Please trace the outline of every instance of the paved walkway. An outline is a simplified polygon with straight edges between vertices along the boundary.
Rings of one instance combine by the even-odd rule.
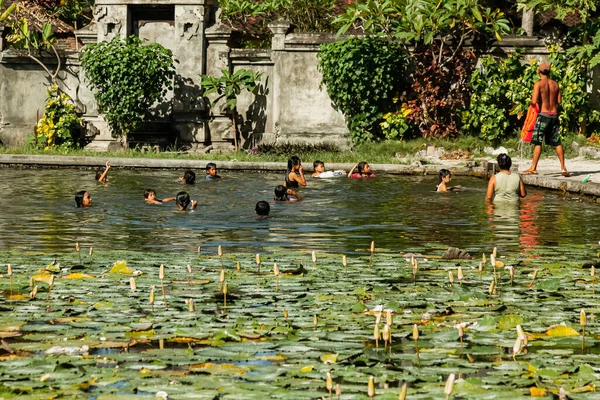
[[[581,158],[567,159],[566,164],[572,176],[568,177],[561,176],[560,166],[556,157],[543,157],[538,166],[538,175],[531,175],[523,176],[523,180],[527,185],[558,190],[595,197],[597,202],[600,202],[600,161]],[[0,154],[0,165],[7,166],[96,167],[103,166],[106,161],[110,161],[113,167],[122,168],[176,169],[204,169],[206,163],[213,160],[190,160],[146,158],[119,158],[64,156],[17,155]],[[372,169],[379,173],[414,175],[436,175],[440,168],[451,169],[456,176],[472,176],[487,177],[492,170],[491,165],[496,159],[491,155],[487,160],[480,160],[476,162],[460,160],[444,160],[432,158],[426,159],[427,164],[415,163],[410,165],[396,164],[373,164]],[[220,170],[252,170],[285,171],[287,164],[282,162],[248,162],[216,161]],[[522,171],[529,167],[530,159],[521,160],[517,158],[513,160],[514,166]],[[327,163],[327,169],[342,169],[349,170],[354,164],[342,163]],[[591,179],[586,183],[581,183],[589,174]],[[313,166],[306,163],[307,172]]]

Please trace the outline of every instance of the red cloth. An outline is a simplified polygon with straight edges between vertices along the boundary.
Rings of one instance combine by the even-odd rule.
[[[523,127],[521,131],[521,140],[524,142],[531,142],[534,130],[535,125],[539,111],[539,107],[536,103],[536,105],[530,105]]]

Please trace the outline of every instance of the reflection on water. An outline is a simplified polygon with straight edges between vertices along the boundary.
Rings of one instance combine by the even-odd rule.
[[[305,201],[298,203],[273,203],[273,188],[282,181],[283,174],[249,173],[224,173],[222,182],[199,179],[198,184],[187,187],[176,182],[179,171],[132,171],[112,170],[108,184],[95,183],[93,170],[23,170],[1,169],[0,174],[0,211],[0,249],[28,249],[49,252],[73,249],[77,240],[83,247],[92,245],[99,249],[125,250],[192,251],[201,243],[206,251],[213,251],[208,246],[224,245],[227,251],[260,251],[263,246],[308,249],[319,249],[343,252],[365,251],[371,240],[375,240],[379,249],[402,250],[423,246],[455,246],[469,250],[488,249],[492,245],[512,250],[526,251],[539,245],[580,244],[600,239],[599,210],[596,205],[561,199],[557,193],[528,189],[529,196],[516,207],[496,206],[489,209],[484,202],[486,183],[482,179],[456,177],[455,181],[466,189],[457,193],[434,193],[436,177],[379,176],[369,180],[351,180],[343,178],[332,180],[309,180],[308,187],[301,190]],[[143,203],[143,193],[146,188],[156,188],[159,198],[170,197],[184,189],[199,203],[196,212],[177,212],[174,202],[152,207]],[[87,209],[75,209],[74,195],[79,189],[92,192],[94,207]],[[271,219],[257,219],[254,215],[254,206],[259,199],[271,202]]]

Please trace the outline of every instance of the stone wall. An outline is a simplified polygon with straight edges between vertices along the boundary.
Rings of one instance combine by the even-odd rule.
[[[156,106],[155,119],[165,121],[178,138],[178,143],[193,149],[231,149],[233,144],[232,121],[221,105],[211,108],[202,96],[199,73],[219,76],[222,70],[236,71],[243,68],[262,73],[261,83],[256,93],[243,92],[239,97],[237,125],[241,135],[241,148],[252,148],[261,142],[276,143],[288,142],[331,143],[344,147],[348,144],[347,130],[343,115],[334,109],[324,87],[320,88],[321,76],[317,68],[317,54],[320,44],[336,40],[331,34],[288,34],[289,24],[284,21],[277,21],[270,26],[273,36],[271,49],[257,50],[232,49],[229,44],[232,34],[231,29],[215,21],[216,2],[212,0],[152,0],[149,14],[141,7],[149,2],[138,0],[96,0],[96,22],[77,32],[78,38],[83,44],[112,39],[115,35],[134,34],[159,43],[172,50],[176,59],[177,77],[168,103]],[[12,51],[3,51],[0,60],[0,140],[6,145],[21,145],[32,131],[37,119],[44,111],[46,73],[31,60]],[[92,93],[83,81],[78,53],[65,55],[61,77],[61,88],[74,99],[88,122],[89,134],[97,136],[91,148],[105,151],[113,140],[106,124],[98,113]],[[546,60],[549,55],[542,40],[526,37],[506,38],[492,46],[491,53],[502,56],[516,47],[523,48],[527,58]],[[151,7],[164,7],[154,13],[160,17],[153,17]],[[597,95],[600,82],[596,76],[594,90]]]

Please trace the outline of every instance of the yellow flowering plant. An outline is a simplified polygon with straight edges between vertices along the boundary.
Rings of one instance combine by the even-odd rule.
[[[79,144],[79,138],[83,121],[77,115],[75,106],[71,98],[66,93],[59,93],[58,89],[54,84],[48,88],[47,98],[45,106],[45,113],[36,125],[35,130],[34,144],[47,150],[51,149],[57,146],[68,147],[77,147]]]

